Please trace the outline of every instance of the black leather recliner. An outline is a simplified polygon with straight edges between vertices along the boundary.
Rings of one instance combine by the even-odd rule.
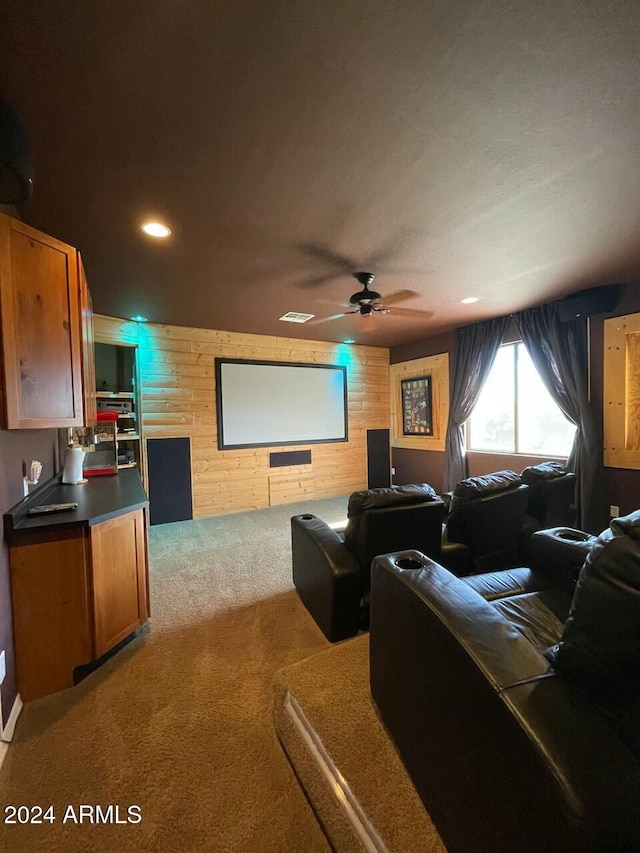
[[[523,529],[524,543],[535,530],[557,527],[572,527],[576,517],[575,496],[576,474],[567,471],[566,467],[557,462],[549,461],[525,468],[521,474],[522,482],[529,487],[526,515]]]
[[[508,568],[518,565],[520,539],[527,506],[528,487],[523,485],[519,475],[509,469],[490,474],[468,478],[459,482],[453,492],[444,535],[444,544],[461,543],[469,548],[469,563],[463,568],[456,562],[450,562],[445,548],[442,562],[457,575],[482,572],[489,568],[494,569]]]
[[[449,853],[490,850],[494,853],[583,853],[640,850],[640,515],[640,511],[615,521],[594,543],[583,543],[588,555],[574,591],[571,574],[564,577],[554,564],[554,540],[539,540],[548,550],[539,572],[521,568],[459,579],[417,551],[383,556],[373,562],[371,600],[371,689],[377,708]]]
[[[415,548],[439,558],[441,549],[441,531],[444,506],[428,483],[356,492],[350,496],[348,507],[348,521],[343,538],[315,515],[300,515],[291,517],[293,572],[294,584],[305,606],[327,638],[333,642],[355,635],[360,628],[368,626],[368,604],[371,562],[375,556],[406,548]]]

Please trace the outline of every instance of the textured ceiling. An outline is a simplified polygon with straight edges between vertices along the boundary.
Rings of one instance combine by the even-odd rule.
[[[33,139],[37,189],[22,213],[28,222],[81,248],[97,311],[123,316],[141,313],[153,321],[279,335],[391,345],[605,283],[640,279],[640,4],[635,0],[539,0],[532,2],[429,0],[237,0],[223,3],[210,0],[112,0],[108,2],[4,0],[0,11],[0,94],[18,111]],[[416,316],[347,317],[310,326],[281,324],[277,318],[288,310],[333,316],[357,286],[348,274],[359,268],[373,271],[381,295],[410,290],[396,307],[426,312]],[[140,221],[152,215],[169,222],[174,235],[162,245],[139,232]],[[460,305],[465,296],[482,297],[475,305]]]

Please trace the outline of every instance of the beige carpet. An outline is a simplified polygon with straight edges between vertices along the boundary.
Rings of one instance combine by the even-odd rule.
[[[274,713],[276,728],[329,838],[340,853],[362,853],[363,847],[352,822],[346,819],[342,797],[319,769],[318,763],[285,707],[285,698],[291,695],[366,816],[365,821],[387,850],[397,853],[446,853],[444,846],[373,706],[369,685],[369,634],[364,634],[287,667],[277,674],[274,685]]]
[[[152,619],[145,633],[77,687],[27,705],[0,773],[0,804],[55,806],[54,825],[0,826],[0,850],[16,852],[124,851],[226,851],[260,853],[315,853],[329,848],[277,740],[271,716],[272,682],[276,671],[329,646],[302,606],[291,586],[289,515],[313,511],[331,523],[346,516],[345,498],[150,528]],[[67,804],[119,805],[123,814],[130,803],[141,806],[142,821],[137,825],[86,825],[61,822]]]

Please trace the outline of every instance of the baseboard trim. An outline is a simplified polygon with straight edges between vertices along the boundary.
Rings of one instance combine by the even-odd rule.
[[[17,721],[23,707],[23,703],[20,694],[16,695],[6,726],[2,727],[0,716],[0,771],[1,771],[4,760],[9,748],[9,743],[12,739],[15,732]],[[0,704],[0,714],[1,716],[1,702]]]
[[[5,742],[10,742],[14,736],[16,724],[23,707],[23,702],[19,693],[18,693],[14,701],[12,709],[6,724],[2,731],[2,740]]]

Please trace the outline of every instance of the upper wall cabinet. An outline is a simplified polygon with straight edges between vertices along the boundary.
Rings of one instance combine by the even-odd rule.
[[[83,426],[83,337],[92,335],[83,314],[91,309],[87,290],[82,313],[80,309],[79,256],[75,249],[28,226],[16,219],[0,214],[0,324],[2,336],[2,427],[13,429]],[[85,372],[92,369],[87,362]]]
[[[88,286],[80,253],[77,252],[78,274],[81,342],[83,401],[83,420],[85,426],[94,426],[97,422],[97,410],[95,360],[94,330],[92,300]]]

